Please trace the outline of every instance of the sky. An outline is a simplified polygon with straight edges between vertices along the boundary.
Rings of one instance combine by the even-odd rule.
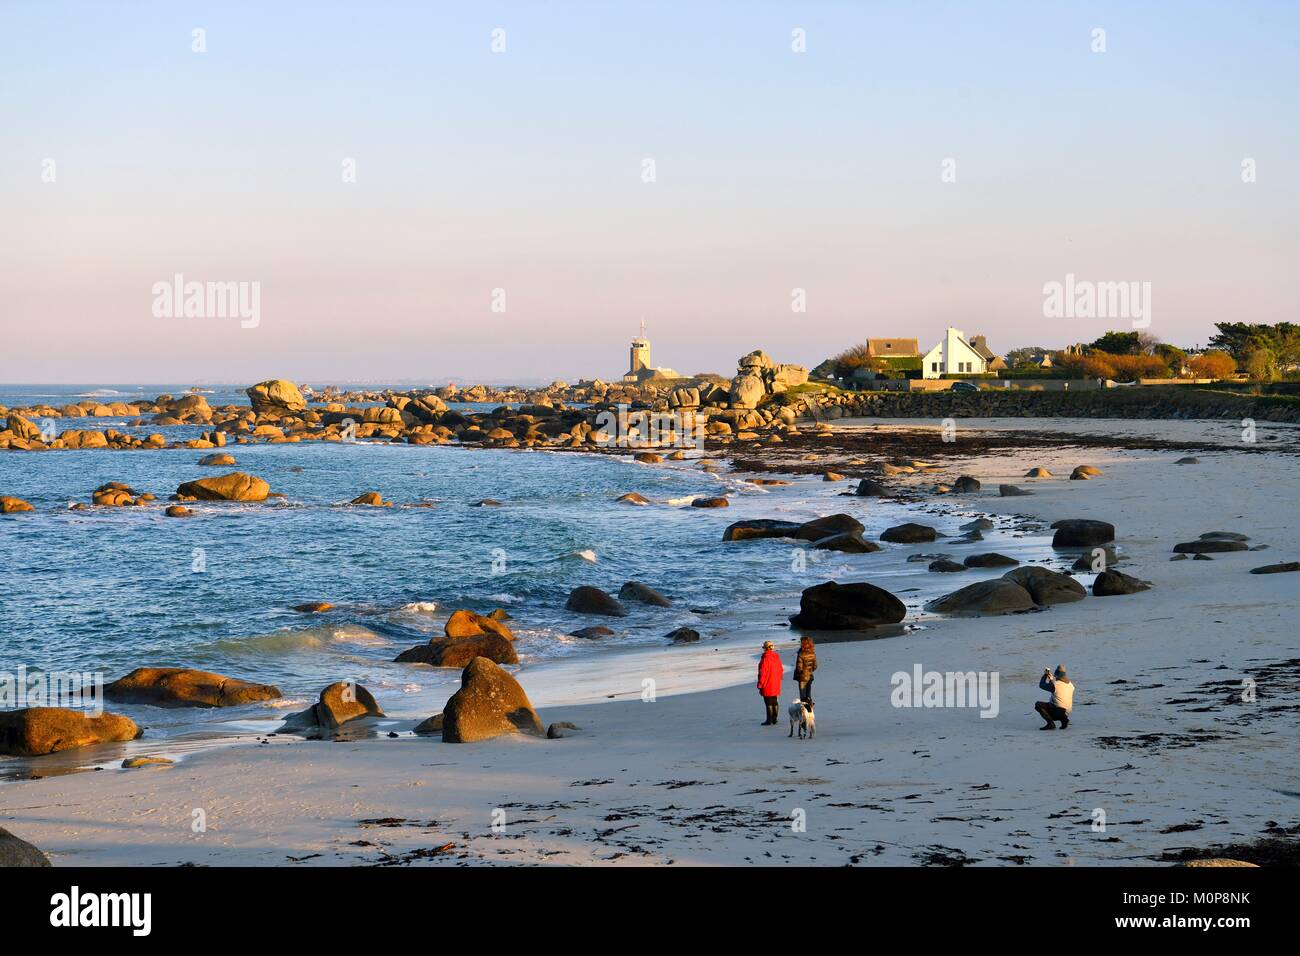
[[[1292,2],[762,2],[295,3],[0,0],[0,383],[244,383],[278,376],[308,382],[518,383],[616,377],[626,371],[628,344],[644,320],[655,365],[732,374],[739,356],[761,347],[777,361],[811,365],[869,336],[919,338],[924,352],[951,326],[986,337],[995,351],[1089,341],[1129,319],[1044,316],[1044,285],[1073,275],[1084,281],[1150,283],[1150,334],[1182,346],[1204,345],[1216,321],[1293,322],[1300,235],[1300,5]],[[178,274],[190,283],[239,283],[258,310],[197,316],[159,299]]]

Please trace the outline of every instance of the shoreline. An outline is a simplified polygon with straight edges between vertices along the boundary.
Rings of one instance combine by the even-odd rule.
[[[1115,521],[1123,569],[1156,582],[1148,593],[1058,606],[1037,614],[934,620],[921,630],[884,639],[819,645],[819,734],[813,741],[787,741],[784,727],[757,728],[760,708],[746,673],[730,686],[632,701],[538,706],[545,723],[569,719],[582,729],[562,740],[504,739],[476,746],[409,737],[328,743],[286,737],[234,742],[193,754],[171,767],[79,773],[0,785],[0,822],[64,863],[122,864],[229,863],[868,863],[1088,864],[1145,863],[1176,847],[1247,841],[1265,835],[1270,820],[1286,828],[1300,816],[1300,779],[1292,757],[1300,688],[1277,687],[1273,715],[1261,722],[1233,712],[1211,684],[1296,657],[1284,627],[1300,606],[1286,575],[1247,576],[1248,566],[1297,558],[1296,520],[1277,510],[1271,490],[1293,466],[1288,455],[1219,455],[1187,468],[1173,467],[1166,452],[1089,451],[1105,474],[1089,482],[1023,480],[1026,455],[971,456],[961,469],[984,480],[1017,480],[1036,492],[1032,497],[955,496],[929,500],[1029,518],[1099,517]],[[960,709],[894,709],[888,702],[888,676],[919,664],[926,668],[1001,672],[1003,696],[998,720]],[[1040,697],[1033,675],[1065,658],[1080,687],[1078,718],[1065,733],[1041,734],[1029,706]],[[1269,554],[1222,554],[1217,564],[1168,561],[1171,544],[1223,525],[1271,545]],[[1234,504],[1218,517],[1155,493],[1176,482],[1208,499],[1231,480]],[[1078,448],[1025,453],[1058,474],[1062,464],[1082,463]],[[643,659],[616,676],[630,689],[661,666]],[[678,666],[684,657],[717,653],[705,648],[663,649],[656,656]],[[208,807],[209,832],[190,833],[189,810]],[[1088,824],[1096,808],[1109,809],[1110,830],[1098,836]],[[807,832],[791,833],[787,819],[794,808],[807,811]],[[457,846],[435,858],[411,855],[430,842]],[[386,816],[414,822],[376,828],[357,822]],[[506,809],[506,831],[492,831],[491,809]],[[789,680],[789,641],[780,641]],[[1221,423],[1185,423],[1189,432]],[[262,780],[255,792],[235,781]],[[872,577],[866,562],[854,579]]]

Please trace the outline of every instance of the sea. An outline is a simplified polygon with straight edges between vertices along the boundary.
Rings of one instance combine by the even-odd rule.
[[[434,715],[459,684],[459,670],[393,662],[399,652],[437,636],[455,609],[505,610],[518,641],[517,676],[539,706],[645,693],[647,668],[662,675],[661,690],[687,691],[750,682],[763,640],[794,641],[788,622],[803,589],[826,580],[869,580],[897,593],[910,606],[906,629],[926,627],[925,600],[1000,570],[928,575],[918,553],[964,553],[940,542],[859,555],[814,551],[782,539],[723,543],[725,526],[743,518],[807,519],[837,512],[853,514],[873,538],[890,525],[917,519],[951,535],[978,513],[955,498],[938,506],[846,496],[853,484],[804,476],[787,486],[757,486],[738,473],[705,471],[697,459],[644,466],[627,456],[383,443],[299,443],[228,446],[241,470],[260,476],[285,497],[258,504],[194,503],[190,520],[164,517],[166,500],[182,482],[224,471],[199,466],[197,450],[0,452],[0,492],[30,501],[37,513],[0,517],[0,674],[28,671],[94,673],[110,681],[139,666],[185,666],[279,686],[282,701],[218,710],[111,704],[140,722],[150,740],[208,738],[273,731],[289,711],[306,708],[329,682],[352,679],[369,689],[394,721]],[[187,393],[189,386],[0,386],[0,406],[144,400]],[[615,594],[626,581],[644,582],[673,601],[669,609],[630,603],[627,618],[593,618],[564,609],[571,588],[591,584]],[[1050,558],[1047,534],[999,517],[985,547],[1030,561]],[[154,506],[70,510],[108,480],[158,497]],[[200,426],[132,428],[125,419],[54,419],[56,427],[162,432],[172,441],[196,437]],[[701,643],[671,648],[665,635],[682,625],[701,631]],[[241,387],[203,391],[210,404],[247,403]],[[392,508],[347,506],[351,498],[378,490]],[[600,624],[616,633],[595,641],[570,636],[575,629]],[[693,498],[729,494],[728,508],[691,508]],[[315,600],[335,605],[327,614],[298,614],[292,607]],[[651,499],[647,507],[617,502],[630,491]]]

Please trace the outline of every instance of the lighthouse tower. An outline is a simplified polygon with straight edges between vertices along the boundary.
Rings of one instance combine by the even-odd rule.
[[[644,321],[641,321],[641,334],[632,340],[630,350],[630,364],[626,379],[636,379],[641,370],[650,368],[650,342],[645,336]]]

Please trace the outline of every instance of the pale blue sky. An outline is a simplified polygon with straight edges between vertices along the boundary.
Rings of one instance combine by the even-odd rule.
[[[994,349],[1091,339],[1116,323],[1043,319],[1041,286],[1070,272],[1087,279],[1151,281],[1155,333],[1180,345],[1204,343],[1215,320],[1295,321],[1291,282],[1300,253],[1299,13],[1293,3],[437,3],[71,3],[4,0],[0,5],[0,307],[7,342],[0,381],[249,381],[274,375],[310,380],[610,378],[624,371],[627,342],[644,317],[657,361],[685,372],[729,370],[752,347],[806,365],[867,336],[916,336],[933,345],[947,325],[987,334]],[[224,319],[155,319],[150,287],[180,271],[189,279],[261,282],[261,324],[254,330]],[[807,289],[808,313],[791,313],[790,291]],[[1242,158],[1258,161],[1258,182],[1241,183]],[[807,30],[807,53],[790,51],[792,28]],[[206,29],[207,53],[191,52],[192,28]],[[1089,51],[1094,27],[1106,29],[1106,53]],[[490,312],[492,289],[505,288],[507,312]],[[341,182],[343,158],[356,159],[357,183]],[[491,53],[491,30],[506,30],[506,53]],[[657,183],[641,182],[641,161],[655,159]],[[941,162],[956,159],[957,182],[940,181]],[[41,182],[43,159],[55,160],[56,182]]]

